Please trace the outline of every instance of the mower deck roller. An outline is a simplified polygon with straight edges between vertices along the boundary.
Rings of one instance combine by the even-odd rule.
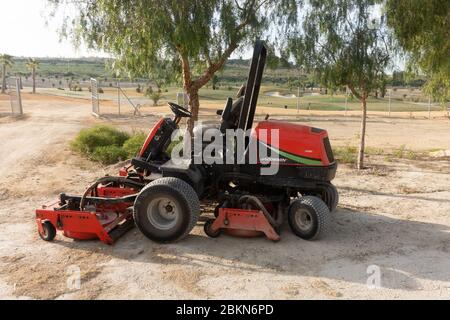
[[[83,240],[97,238],[109,245],[135,224],[146,237],[154,241],[165,243],[182,240],[190,233],[199,220],[202,202],[217,203],[215,218],[207,221],[204,226],[205,233],[211,237],[217,237],[222,233],[244,237],[265,235],[270,240],[279,241],[281,227],[286,220],[293,233],[303,239],[310,240],[317,239],[326,233],[331,213],[336,209],[339,199],[338,192],[331,182],[335,176],[337,168],[327,131],[303,125],[266,119],[254,125],[254,118],[268,49],[258,40],[255,47],[247,83],[239,92],[236,100],[228,99],[223,110],[217,112],[221,117],[220,123],[194,127],[194,135],[202,138],[203,153],[211,142],[207,140],[206,129],[217,129],[218,139],[226,139],[226,133],[231,130],[235,133],[251,129],[251,136],[236,136],[231,147],[224,146],[222,160],[212,164],[203,160],[198,163],[199,149],[191,149],[191,157],[181,164],[172,160],[168,152],[172,136],[182,119],[191,117],[190,111],[173,103],[169,103],[175,118],[163,118],[151,130],[138,155],[125,167],[120,170],[119,177],[105,177],[92,184],[82,196],[61,195],[57,204],[36,210],[36,219],[41,237],[45,240],[52,240],[59,229],[67,237]],[[225,155],[236,146],[242,141],[245,152],[231,164],[225,162]],[[271,175],[263,175],[262,170],[275,162],[279,165],[277,172]],[[251,146],[256,146],[257,158],[256,164],[249,161]],[[260,156],[262,148],[270,151],[272,155]],[[273,130],[277,131],[279,139],[271,136]]]

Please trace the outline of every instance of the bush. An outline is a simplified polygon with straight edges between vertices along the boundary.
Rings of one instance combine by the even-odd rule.
[[[123,145],[123,150],[127,153],[128,157],[135,157],[142,147],[145,141],[147,136],[142,133],[140,133],[133,136],[126,141]]]
[[[347,146],[345,147],[337,147],[333,148],[334,153],[337,160],[342,163],[352,164],[356,163],[357,159],[357,148],[352,146]]]
[[[92,160],[107,165],[113,164],[134,157],[138,152],[142,146],[146,138],[145,133],[139,133],[131,136],[126,133],[109,126],[100,125],[87,129],[83,129],[71,143],[71,149],[76,152],[80,153]]]
[[[405,158],[411,160],[415,160],[418,158],[418,154],[415,152],[411,150],[408,150],[405,145],[401,145],[400,148],[393,150],[393,151],[392,155],[396,158]]]
[[[129,139],[129,135],[114,128],[107,126],[95,126],[95,127],[87,129],[82,130],[71,144],[73,150],[85,155],[90,156],[94,152],[96,148],[100,147],[113,146],[122,147],[126,140]]]
[[[108,165],[116,163],[119,161],[127,160],[128,156],[127,152],[121,147],[113,145],[109,145],[111,146],[103,146],[97,147],[91,155],[90,158],[95,161],[97,161],[103,164]]]
[[[149,95],[150,98],[153,102],[153,106],[157,106],[159,101],[162,99],[162,94],[159,92],[154,91],[154,92]]]

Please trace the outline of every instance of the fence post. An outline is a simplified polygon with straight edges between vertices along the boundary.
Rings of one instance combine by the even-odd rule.
[[[121,104],[120,89],[120,83],[118,80],[117,85],[117,89],[118,105],[118,111],[120,117],[121,114]]]
[[[430,121],[431,117],[431,96],[429,96],[428,111],[428,118]]]
[[[346,87],[346,93],[345,108],[345,116],[347,116],[348,102],[348,98],[349,94],[348,91],[348,87]]]
[[[389,92],[389,97],[388,112],[388,117],[391,117],[391,99],[392,89],[390,89]]]

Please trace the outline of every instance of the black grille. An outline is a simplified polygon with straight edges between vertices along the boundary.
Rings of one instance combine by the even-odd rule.
[[[332,163],[335,161],[334,156],[329,139],[327,136],[324,140],[324,145],[328,159],[329,162]]]

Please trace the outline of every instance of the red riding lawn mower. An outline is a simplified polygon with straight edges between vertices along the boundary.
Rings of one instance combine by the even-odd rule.
[[[309,240],[316,239],[325,232],[330,219],[330,213],[336,209],[338,202],[338,190],[329,182],[334,179],[337,167],[326,130],[279,121],[262,121],[252,128],[267,52],[263,42],[257,41],[254,53],[247,84],[240,93],[238,100],[234,102],[230,97],[223,111],[217,112],[222,118],[220,125],[212,125],[224,135],[231,130],[252,131],[251,137],[244,140],[245,148],[254,142],[258,148],[267,147],[277,155],[278,171],[273,175],[262,175],[261,170],[269,165],[260,159],[254,165],[244,161],[237,164],[207,164],[194,161],[195,151],[183,165],[175,164],[168,153],[172,135],[183,118],[191,117],[191,113],[183,107],[169,103],[175,117],[161,119],[151,131],[138,156],[126,167],[121,169],[118,177],[104,177],[92,185],[80,196],[61,194],[57,203],[36,210],[36,219],[40,236],[47,241],[53,240],[58,229],[67,237],[80,240],[99,239],[105,243],[111,244],[135,225],[147,237],[155,242],[167,243],[181,240],[189,234],[197,223],[201,212],[200,201],[217,203],[215,218],[207,221],[204,226],[205,233],[210,237],[217,237],[223,232],[236,236],[251,237],[263,235],[274,241],[280,240],[280,228],[286,218],[292,230],[298,237]],[[276,129],[280,132],[278,141],[273,141],[261,132]],[[194,129],[195,134],[203,134],[209,126]]]

